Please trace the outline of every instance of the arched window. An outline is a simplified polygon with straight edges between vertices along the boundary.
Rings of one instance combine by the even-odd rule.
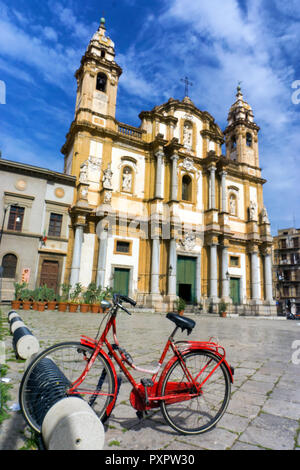
[[[100,72],[97,76],[96,88],[97,90],[102,92],[106,92],[107,78],[107,77],[104,73]]]
[[[230,215],[232,215],[236,216],[237,214],[237,198],[235,194],[231,193],[229,196],[229,211]]]
[[[192,149],[193,139],[193,126],[191,122],[190,121],[186,121],[184,122],[183,133],[183,143],[184,147],[190,150]]]
[[[16,272],[17,262],[17,258],[14,254],[9,253],[5,255],[4,255],[2,260],[3,274],[3,278],[15,278]]]
[[[127,165],[123,167],[122,173],[121,190],[126,192],[130,192],[130,194],[133,190],[133,171],[131,167]]]
[[[252,137],[251,133],[246,133],[246,144],[248,147],[252,147]]]
[[[103,49],[101,51],[101,58],[105,58],[106,51]]]
[[[235,150],[237,145],[236,141],[236,137],[234,135],[231,139],[231,150]]]
[[[191,201],[192,199],[192,181],[190,177],[191,176],[185,175],[182,178],[182,200],[187,201]]]

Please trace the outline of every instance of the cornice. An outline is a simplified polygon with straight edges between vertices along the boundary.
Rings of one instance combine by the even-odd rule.
[[[76,178],[73,176],[47,169],[26,164],[2,159],[1,157],[0,162],[0,171],[7,171],[11,173],[14,173],[36,177],[49,181],[53,181],[61,183],[66,185],[75,186],[76,182]]]

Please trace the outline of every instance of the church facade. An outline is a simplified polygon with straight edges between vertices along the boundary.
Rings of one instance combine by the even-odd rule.
[[[166,103],[140,113],[141,126],[135,127],[116,121],[116,109],[118,82],[123,70],[116,64],[114,43],[106,34],[104,19],[91,40],[76,72],[77,90],[75,115],[62,149],[65,160],[64,172],[77,177],[77,183],[71,212],[71,226],[65,277],[72,285],[79,281],[85,286],[93,281],[135,298],[139,305],[151,307],[158,311],[172,310],[177,297],[181,297],[190,305],[202,304],[213,312],[222,298],[238,313],[273,314],[272,272],[270,224],[263,200],[263,186],[266,181],[262,178],[259,163],[258,136],[259,128],[255,122],[252,110],[238,86],[235,102],[229,111],[227,127],[223,132],[210,114],[197,108],[187,95],[183,100],[169,99]],[[222,155],[222,146],[225,142],[226,155]]]

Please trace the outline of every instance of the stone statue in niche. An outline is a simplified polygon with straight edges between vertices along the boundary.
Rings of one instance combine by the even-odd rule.
[[[187,122],[185,122],[183,132],[183,144],[186,149],[191,150],[192,148],[192,127],[191,123]]]
[[[267,223],[268,225],[269,221],[269,220],[267,212],[266,207],[264,206],[261,213],[261,222],[263,223]]]
[[[130,192],[132,191],[132,172],[131,168],[127,167],[125,167],[123,171],[123,175],[122,188],[123,191]]]
[[[229,204],[230,208],[229,206],[229,211],[231,215],[236,215],[236,208],[237,210],[236,203],[236,197],[232,194],[230,197]]]
[[[88,181],[88,165],[86,161],[80,166],[80,171],[79,182],[82,183],[87,183]]]
[[[104,190],[105,189],[112,189],[112,177],[113,173],[111,170],[111,165],[109,164],[107,168],[104,172],[102,181]]]
[[[250,201],[249,210],[249,219],[252,220],[252,221],[256,219],[256,203],[252,201]]]

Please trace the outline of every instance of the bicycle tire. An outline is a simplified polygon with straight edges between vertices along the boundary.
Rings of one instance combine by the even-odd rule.
[[[29,426],[38,433],[41,433],[42,423],[47,412],[58,400],[70,396],[78,396],[88,402],[99,418],[103,423],[108,417],[107,408],[116,395],[114,375],[110,365],[107,360],[100,352],[81,385],[71,394],[66,393],[70,387],[81,375],[85,368],[87,359],[91,357],[94,349],[77,342],[64,342],[52,346],[36,356],[26,369],[21,382],[19,392],[19,404],[25,419]]]
[[[160,405],[162,413],[167,423],[174,429],[181,434],[186,434],[191,435],[200,434],[209,430],[219,421],[225,412],[229,402],[231,389],[231,382],[229,373],[224,363],[221,363],[211,376],[203,385],[199,394],[193,398],[172,403],[172,400],[163,400]],[[183,355],[185,363],[189,371],[194,378],[205,365],[207,365],[206,369],[202,372],[201,376],[197,382],[202,382],[209,373],[221,359],[212,352],[204,350],[197,350],[191,351]],[[181,387],[188,382],[182,367],[181,362],[178,358],[171,366],[164,377],[161,389],[161,396],[168,395],[168,383],[170,392],[174,395],[174,383],[180,383]]]

